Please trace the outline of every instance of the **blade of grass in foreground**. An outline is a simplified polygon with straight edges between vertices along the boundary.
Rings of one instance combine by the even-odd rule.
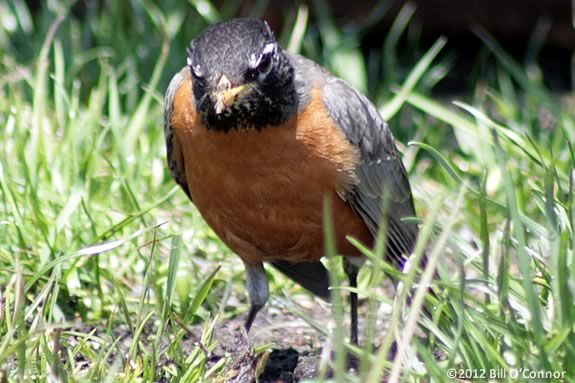
[[[401,290],[394,300],[393,310],[388,329],[377,354],[376,359],[366,380],[367,383],[377,383],[381,381],[388,358],[388,353],[393,341],[393,335],[399,328],[399,317],[407,299],[407,295],[414,283],[417,267],[412,267],[407,273],[403,281],[403,286]],[[431,236],[433,228],[438,217],[440,209],[442,205],[444,196],[440,195],[432,201],[429,214],[421,228],[419,233],[414,251],[415,258],[421,258],[425,250],[428,241]]]
[[[414,88],[423,75],[425,74],[432,63],[446,43],[447,39],[443,37],[440,37],[419,61],[410,73],[398,92],[380,111],[380,112],[384,119],[388,121],[395,115],[405,102],[409,94]]]
[[[489,286],[490,280],[489,266],[490,244],[489,232],[486,208],[486,195],[487,174],[484,170],[481,178],[479,199],[480,219],[480,237],[482,245],[483,276],[484,279],[487,286]],[[485,293],[485,298],[486,304],[490,304],[490,297],[488,293]]]
[[[196,313],[201,304],[204,302],[214,282],[215,278],[221,267],[219,264],[208,276],[204,281],[200,287],[196,292],[193,300],[187,310],[184,316],[184,323],[188,323],[193,317]]]
[[[332,311],[335,323],[333,338],[335,357],[334,375],[336,382],[345,382],[346,360],[346,354],[344,346],[343,323],[344,308],[343,307],[343,300],[340,289],[332,289],[331,293],[332,305]],[[330,273],[330,285],[338,288],[341,284],[340,274],[337,270],[338,266],[338,262],[337,251],[335,245],[335,239],[332,206],[332,202],[330,198],[326,196],[323,203],[324,225],[324,233],[326,253],[328,260]]]
[[[172,239],[170,253],[168,271],[167,282],[165,294],[162,311],[162,322],[166,323],[168,319],[174,295],[176,284],[177,272],[180,260],[181,252],[181,236],[175,234]]]
[[[530,258],[526,251],[527,243],[524,228],[519,211],[512,177],[507,168],[506,163],[505,155],[499,144],[497,132],[493,128],[492,133],[496,158],[501,170],[503,176],[505,189],[507,197],[510,218],[513,224],[514,237],[516,238],[517,242],[516,248],[520,271],[522,275],[522,282],[531,316],[531,325],[534,338],[536,344],[539,349],[539,359],[543,368],[550,369],[549,364],[544,347],[544,331],[541,319],[541,307],[534,289],[533,282],[533,277],[530,265]]]
[[[402,332],[402,338],[398,346],[389,380],[390,383],[395,383],[399,381],[402,367],[402,359],[405,348],[409,345],[416,330],[417,322],[420,315],[425,295],[428,293],[428,288],[435,271],[435,266],[439,257],[443,253],[454,225],[458,217],[458,214],[463,202],[465,188],[461,188],[453,208],[452,213],[447,222],[441,235],[435,243],[430,257],[428,258],[426,267],[421,278],[420,284],[411,303],[407,322]]]
[[[380,226],[376,240],[375,247],[373,252],[375,256],[373,260],[374,266],[369,283],[369,287],[381,286],[384,276],[382,265],[384,261],[384,255],[388,239],[389,215],[388,215],[390,203],[390,190],[386,187],[382,198],[381,217]],[[368,305],[365,335],[365,339],[375,339],[376,332],[377,310],[381,302],[376,299],[370,299]],[[360,364],[359,375],[362,380],[366,379],[371,364],[370,362],[373,352],[374,345],[370,342],[366,342],[363,348]]]
[[[173,235],[171,243],[165,294],[163,298],[161,314],[161,321],[156,332],[156,338],[153,347],[154,352],[152,354],[152,368],[155,372],[150,375],[155,376],[156,374],[155,370],[157,366],[160,346],[168,321],[172,308],[172,304],[175,291],[177,274],[181,253],[181,236],[177,235]]]

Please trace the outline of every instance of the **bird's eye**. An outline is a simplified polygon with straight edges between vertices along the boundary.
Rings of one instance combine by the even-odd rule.
[[[253,81],[257,79],[262,82],[271,71],[274,65],[274,60],[276,59],[277,45],[274,43],[268,43],[264,48],[259,55],[252,53],[249,58],[249,66],[246,72],[245,76],[248,81]]]
[[[257,66],[257,69],[260,74],[264,75],[269,73],[272,68],[273,60],[273,55],[270,53],[266,53],[268,54],[263,54]]]

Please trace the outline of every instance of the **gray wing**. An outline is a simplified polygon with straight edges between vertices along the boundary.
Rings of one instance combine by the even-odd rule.
[[[406,258],[413,250],[418,230],[417,224],[403,222],[402,218],[415,216],[412,194],[406,172],[395,144],[390,128],[370,101],[362,94],[343,81],[331,76],[323,85],[323,99],[329,112],[350,142],[359,149],[360,161],[355,170],[356,182],[351,189],[344,192],[343,197],[366,224],[372,235],[376,236],[379,230],[382,216],[382,200],[385,192],[389,194],[387,245],[387,258],[402,266]]]
[[[172,79],[166,91],[164,105],[164,130],[166,143],[167,159],[168,164],[171,175],[174,179],[182,188],[191,200],[191,195],[187,183],[185,175],[185,165],[184,163],[182,149],[174,131],[172,124],[172,116],[174,108],[173,102],[176,92],[183,83],[190,78],[190,74],[188,68],[184,66]]]
[[[364,222],[374,237],[379,232],[382,216],[382,203],[384,192],[388,193],[390,199],[388,209],[387,258],[402,267],[405,259],[413,250],[418,231],[417,224],[403,222],[402,218],[415,216],[412,195],[407,175],[389,127],[375,107],[365,96],[348,84],[311,61],[298,55],[290,55],[290,59],[295,63],[298,89],[304,89],[312,82],[322,90],[322,97],[328,111],[346,137],[359,151],[360,161],[355,170],[356,183],[348,190],[342,191],[340,194]],[[306,107],[304,102],[300,107]],[[304,93],[310,92],[308,88]]]

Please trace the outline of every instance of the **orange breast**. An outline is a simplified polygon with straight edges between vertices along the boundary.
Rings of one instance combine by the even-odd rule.
[[[324,195],[332,196],[338,251],[345,255],[359,255],[358,251],[344,238],[350,235],[371,246],[372,238],[365,225],[336,193],[353,183],[353,170],[358,160],[357,152],[331,121],[317,93],[305,110],[280,127],[270,127],[259,130],[242,130],[225,133],[209,131],[204,128],[193,107],[190,82],[186,81],[179,89],[174,100],[175,108],[172,121],[176,136],[182,147],[187,181],[192,198],[205,220],[225,243],[244,260],[251,263],[281,259],[295,262],[317,260],[324,255],[322,220]]]

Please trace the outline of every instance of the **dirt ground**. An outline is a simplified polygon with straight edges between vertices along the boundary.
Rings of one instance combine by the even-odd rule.
[[[233,361],[228,368],[225,381],[233,383],[254,382],[259,372],[259,382],[290,383],[316,378],[322,355],[329,347],[329,340],[304,320],[290,312],[285,305],[290,302],[277,303],[272,300],[257,316],[250,333],[246,335],[244,328],[245,314],[223,323],[215,332],[218,346],[213,355],[229,355]],[[332,323],[330,306],[310,297],[297,297],[298,308],[322,327],[329,329]],[[384,329],[388,322],[388,313],[380,312],[378,318],[376,339],[372,340],[375,345],[380,344]],[[271,351],[267,356],[267,360],[260,363],[261,355],[254,355],[253,348],[267,344],[271,344]],[[359,321],[360,344],[361,338],[366,306],[360,300]],[[346,316],[346,333],[349,328],[349,323]],[[383,295],[390,292],[382,289]],[[266,368],[261,368],[262,363]]]
[[[213,354],[218,355],[231,355],[233,361],[228,369],[225,381],[233,383],[248,382],[253,382],[259,372],[259,382],[290,383],[317,377],[322,347],[327,340],[303,320],[292,314],[272,305],[268,305],[258,315],[250,333],[246,334],[243,325],[245,319],[243,315],[225,323],[214,332],[219,345]],[[318,306],[312,313],[314,320],[327,327],[329,323],[330,314],[329,309]],[[272,344],[270,352],[266,356],[253,354],[253,348],[265,344]],[[261,361],[261,357],[267,357],[266,361]]]

